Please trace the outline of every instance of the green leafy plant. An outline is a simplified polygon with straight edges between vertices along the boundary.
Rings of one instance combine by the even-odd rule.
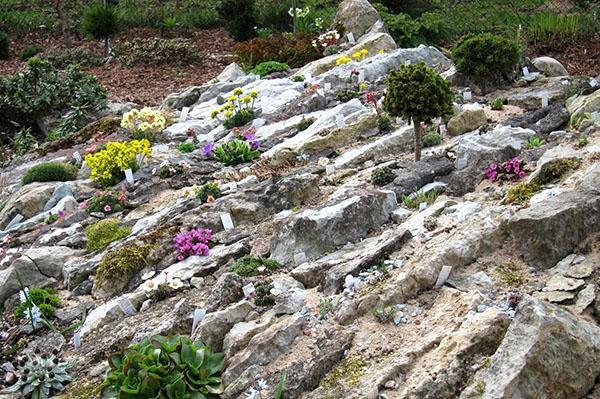
[[[371,181],[374,185],[379,186],[384,186],[392,182],[396,178],[395,174],[391,168],[387,166],[383,166],[374,170],[371,175]]]
[[[87,240],[86,249],[90,252],[106,248],[111,243],[122,238],[126,237],[132,232],[130,227],[121,225],[119,221],[115,219],[104,219],[87,227],[85,233]]]
[[[224,354],[216,353],[200,341],[194,342],[185,336],[175,336],[171,338],[157,336],[144,338],[121,353],[113,354],[109,359],[110,370],[104,382],[103,398],[151,398],[188,399],[216,398],[224,391],[220,376],[224,367]]]
[[[335,95],[337,100],[344,103],[349,101],[360,96],[360,92],[359,92],[352,90],[339,90],[341,91],[337,91]]]
[[[53,288],[34,288],[27,291],[27,298],[23,301],[22,301],[15,307],[14,314],[16,318],[21,318],[26,317],[29,309],[34,305],[38,307],[44,317],[49,318],[53,316],[56,310],[56,308],[60,303],[60,299]]]
[[[287,64],[275,61],[266,61],[268,62],[263,62],[255,66],[250,72],[256,75],[263,76],[268,75],[275,72],[286,72],[291,68]]]
[[[422,62],[418,64],[404,65],[398,70],[391,72],[387,80],[387,93],[384,99],[383,107],[392,117],[402,117],[407,120],[412,119],[415,132],[415,160],[420,161],[423,129],[420,122],[430,122],[432,118],[439,117],[453,112],[453,103],[454,97],[450,88],[450,84],[433,70]]]
[[[26,61],[44,51],[43,47],[39,45],[30,45],[23,49],[20,55],[21,60]]]
[[[35,165],[28,170],[22,180],[23,185],[29,184],[35,182],[66,181],[76,180],[78,172],[78,169],[73,165],[62,162],[48,162]]]
[[[319,319],[322,320],[326,319],[328,315],[333,309],[333,299],[331,298],[321,298],[319,302],[318,308],[319,312]]]
[[[378,115],[377,122],[378,126],[378,130],[383,133],[384,132],[390,131],[392,127],[392,117],[391,119],[388,115],[382,113],[382,114]]]
[[[298,75],[294,76],[290,79],[294,82],[304,82],[305,78],[305,77],[301,75]]]
[[[288,371],[284,370],[280,378],[275,394],[275,399],[283,399],[283,395],[285,388],[287,377],[287,372]]]
[[[430,204],[434,203],[437,198],[441,193],[437,190],[434,189],[427,192],[423,192],[422,190],[415,191],[412,195],[408,196],[402,196],[401,198],[403,203],[409,208],[414,209],[418,209],[421,203],[425,203]]]
[[[234,139],[233,140],[216,146],[212,154],[214,159],[226,165],[236,165],[252,161],[260,156],[260,152],[252,147],[246,140]]]
[[[270,306],[275,304],[275,299],[271,292],[273,288],[273,284],[268,281],[261,283],[256,285],[255,290],[255,298],[254,303],[258,306]]]
[[[31,128],[24,128],[15,134],[13,140],[13,144],[15,151],[18,155],[22,155],[28,152],[32,149],[37,146],[37,141],[31,133]]]
[[[120,16],[116,8],[113,5],[100,3],[85,10],[83,21],[83,31],[94,38],[104,40],[104,48],[106,56],[110,56],[110,38],[120,31]]]
[[[102,57],[90,50],[84,47],[74,47],[76,48],[58,49],[50,49],[44,52],[42,56],[46,60],[57,68],[62,69],[66,69],[69,65],[76,64],[82,67],[91,67],[103,65],[105,61]]]
[[[198,51],[194,43],[190,39],[176,38],[172,39],[156,38],[136,38],[130,41],[125,42],[115,47],[115,52],[118,59],[125,65],[129,67],[137,65],[156,65],[177,63],[180,65],[188,65],[198,60],[199,56]]]
[[[380,323],[385,324],[390,323],[393,321],[396,310],[393,306],[383,307],[377,307],[372,310],[372,313],[376,320]]]
[[[586,146],[589,142],[588,136],[584,136],[586,135],[579,137],[578,141],[577,143],[580,148]]]
[[[85,105],[78,107],[72,107],[70,111],[61,118],[55,128],[50,131],[47,136],[47,141],[53,141],[68,136],[77,132],[81,129],[86,126],[90,112],[89,106]]]
[[[260,275],[259,268],[264,268],[263,274],[269,272],[273,272],[281,268],[281,265],[276,261],[267,258],[251,256],[247,255],[235,261],[229,269],[229,271],[237,274],[243,277],[250,277]]]
[[[217,183],[207,183],[201,186],[193,186],[192,190],[196,199],[200,200],[202,204],[208,200],[209,196],[216,199],[222,196],[222,193]]]
[[[177,20],[175,17],[171,16],[165,18],[162,24],[162,28],[167,31],[171,31],[174,30],[177,25],[178,25]]]
[[[538,137],[534,135],[534,136],[529,137],[528,141],[525,143],[525,147],[530,149],[539,147],[544,144],[545,144],[545,141],[539,137]]]
[[[72,381],[72,377],[68,373],[69,365],[58,357],[58,351],[56,348],[51,354],[41,353],[37,349],[35,354],[26,356],[18,360],[15,365],[17,377],[17,382],[10,387],[2,391],[2,393],[12,393],[21,392],[24,397],[28,397],[34,399],[47,399],[55,394],[64,390],[66,385]]]
[[[178,150],[183,153],[190,153],[194,151],[195,149],[196,148],[194,143],[192,142],[183,142],[185,143],[181,143],[178,147]]]
[[[235,113],[230,117],[224,120],[223,124],[226,128],[231,129],[235,127],[239,127],[243,126],[252,121],[255,117],[255,113],[253,110],[243,109]]]
[[[315,119],[313,118],[307,118],[303,117],[296,127],[299,132],[302,131],[306,130],[309,127],[315,122]]]
[[[490,80],[496,82],[507,80],[515,68],[520,58],[521,54],[518,43],[509,39],[489,33],[484,33],[477,35],[463,37],[452,50],[453,59],[459,72],[471,77],[477,82],[483,85]]]
[[[101,213],[108,214],[120,212],[125,209],[125,193],[116,193],[112,191],[102,191],[94,194],[92,198],[91,197],[87,203],[86,210],[90,213]]]
[[[4,60],[8,60],[10,57],[10,49],[8,36],[5,32],[0,32],[0,59]]]
[[[492,101],[490,105],[492,110],[503,110],[504,106],[504,101],[502,98],[498,97]]]
[[[244,41],[253,38],[255,35],[254,27],[256,26],[255,13],[255,0],[222,0],[217,8],[219,16],[223,23],[225,28],[236,41]]]
[[[588,16],[581,14],[564,14],[552,12],[542,12],[537,14],[530,16],[526,25],[527,29],[527,37],[530,42],[543,45],[550,48],[560,46],[576,40],[585,35],[593,32],[592,23]]]
[[[425,148],[426,148],[438,145],[442,143],[443,139],[441,135],[441,134],[436,131],[430,131],[432,132],[427,132],[423,137],[422,141],[424,149]]]

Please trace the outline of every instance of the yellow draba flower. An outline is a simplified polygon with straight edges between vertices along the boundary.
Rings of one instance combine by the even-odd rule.
[[[253,99],[249,96],[248,96],[241,98],[241,100],[240,101],[244,103],[250,103],[252,100]]]
[[[134,140],[126,142],[111,142],[107,143],[104,149],[93,154],[89,154],[85,156],[85,161],[91,171],[91,178],[103,184],[108,184],[113,178],[118,177],[125,170],[131,168],[135,165],[137,154],[152,157],[149,140],[143,140]]]
[[[352,61],[352,59],[346,56],[342,56],[336,60],[336,65],[338,66],[346,64]]]
[[[360,83],[359,86],[359,90],[361,90],[361,91],[367,88],[367,84],[365,83]]]
[[[233,95],[238,96],[242,94],[243,94],[243,89],[239,88],[236,88],[235,90],[234,88]]]
[[[368,54],[368,50],[367,49],[363,49],[359,52],[363,55],[367,55]]]
[[[353,54],[353,58],[358,59],[360,59],[362,56],[360,52],[357,52]]]
[[[217,117],[220,112],[220,111],[216,109],[212,109],[214,110],[211,110],[211,114],[210,115],[211,119],[215,119]]]
[[[380,49],[378,53],[381,54],[385,54],[385,50],[383,49],[381,49],[381,51]]]
[[[236,99],[236,97],[234,96],[230,96],[227,100],[231,102],[234,102]]]
[[[224,115],[225,115],[226,118],[229,118],[233,116],[233,112],[231,111],[225,111]]]
[[[249,94],[251,98],[255,99],[258,98],[259,93],[256,91],[251,91]]]

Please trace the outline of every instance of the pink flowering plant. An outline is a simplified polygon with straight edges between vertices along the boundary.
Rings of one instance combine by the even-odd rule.
[[[512,159],[501,164],[495,162],[491,164],[484,171],[486,178],[493,182],[500,180],[511,180],[513,181],[518,180],[526,176],[526,172],[524,170],[525,165],[525,161],[516,157],[512,158]]]
[[[79,207],[84,208],[90,213],[99,213],[110,214],[123,211],[126,206],[126,195],[124,189],[119,192],[111,191],[99,191],[95,192],[92,198],[81,203]]]
[[[208,244],[212,237],[212,231],[209,229],[200,229],[195,229],[176,235],[173,240],[174,246],[178,253],[177,258],[180,261],[191,256],[209,256],[209,248]]]

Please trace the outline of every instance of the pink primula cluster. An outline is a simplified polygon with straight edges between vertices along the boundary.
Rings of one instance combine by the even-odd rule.
[[[182,260],[190,256],[198,255],[205,256],[209,255],[209,248],[208,243],[212,237],[212,231],[209,229],[195,229],[177,235],[174,239],[174,246],[178,253],[177,259]]]
[[[525,174],[524,168],[525,162],[516,157],[512,159],[501,164],[493,163],[484,170],[485,177],[493,182],[501,179],[510,180],[517,180],[521,178],[525,177],[526,173]]]

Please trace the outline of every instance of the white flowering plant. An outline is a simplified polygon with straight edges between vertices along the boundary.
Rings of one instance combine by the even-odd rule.
[[[312,44],[316,49],[323,50],[323,52],[326,52],[327,48],[332,47],[337,48],[338,42],[341,36],[337,30],[331,30],[322,34],[316,39],[312,41]]]
[[[165,114],[160,111],[152,109],[148,107],[145,107],[140,110],[134,109],[124,114],[121,121],[121,126],[129,131],[134,139],[147,139],[151,142],[155,135],[161,132],[166,127],[167,121]]]

